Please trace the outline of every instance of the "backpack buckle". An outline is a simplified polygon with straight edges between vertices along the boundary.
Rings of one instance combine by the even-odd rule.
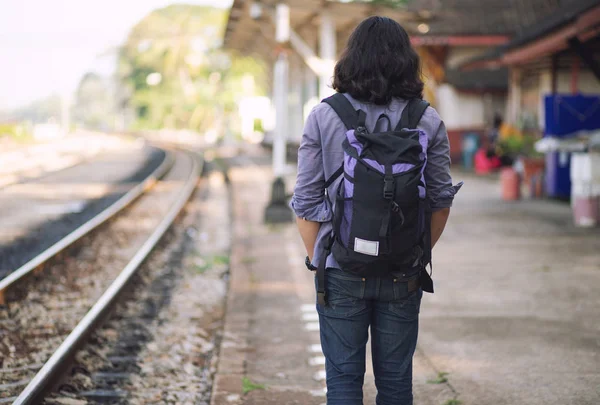
[[[355,130],[355,134],[360,135],[364,135],[368,133],[366,127],[362,126],[358,126]]]
[[[384,187],[383,194],[384,198],[389,200],[394,198],[395,185],[393,177],[387,177],[387,175],[384,179]]]

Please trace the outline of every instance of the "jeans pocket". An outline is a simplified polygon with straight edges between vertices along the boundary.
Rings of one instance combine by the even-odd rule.
[[[328,269],[325,275],[326,279],[325,286],[326,291],[331,300],[346,298],[360,299],[364,299],[366,279],[338,269]]]
[[[396,315],[408,321],[416,320],[420,311],[420,305],[423,292],[420,289],[410,294],[407,293],[402,297],[389,302],[389,310]],[[396,286],[394,286],[394,291],[396,295]],[[403,291],[407,291],[407,287],[405,286]],[[407,284],[405,283],[394,283],[397,284]],[[402,286],[398,288],[402,291]]]
[[[343,298],[337,298],[332,300],[328,299],[326,306],[317,305],[317,312],[321,315],[334,318],[346,318],[351,317],[367,309],[367,305],[365,300],[348,297]]]
[[[338,269],[328,269],[326,273],[326,280],[325,287],[327,303],[324,307],[317,305],[317,309],[319,313],[329,316],[348,317],[356,314],[366,309],[367,306],[364,300],[365,288],[365,279],[343,271]]]

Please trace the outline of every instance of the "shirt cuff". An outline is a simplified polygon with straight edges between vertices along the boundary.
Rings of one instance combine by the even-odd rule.
[[[294,212],[296,216],[305,220],[316,222],[327,222],[331,221],[333,216],[330,208],[328,203],[324,200],[319,203],[315,205],[314,203],[308,204],[304,203],[300,200],[294,195],[290,203],[290,207]]]
[[[464,184],[462,181],[457,184],[453,186],[450,186],[442,190],[432,201],[431,205],[432,211],[438,211],[442,209],[451,207],[455,196],[463,185]]]

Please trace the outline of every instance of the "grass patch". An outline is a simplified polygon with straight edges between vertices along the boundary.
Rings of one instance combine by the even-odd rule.
[[[31,128],[24,124],[4,124],[0,123],[0,138],[9,138],[13,141],[19,143],[29,143],[33,141],[33,135],[31,131]]]
[[[247,377],[243,377],[242,381],[243,389],[243,393],[244,395],[254,390],[263,390],[267,388],[264,384],[260,384],[254,383],[248,378]]]
[[[430,384],[442,384],[448,382],[448,378],[447,377],[449,373],[445,372],[438,372],[438,374],[436,378],[427,380],[427,383]],[[451,404],[443,404],[446,405],[453,405]]]
[[[286,230],[286,225],[284,224],[271,224],[271,223],[266,225],[267,229],[268,229],[269,233],[281,233],[285,228]]]
[[[217,265],[229,265],[230,261],[230,260],[229,256],[221,255],[215,255],[213,258],[213,263]]]
[[[210,266],[206,264],[202,265],[198,264],[194,264],[194,269],[196,272],[201,274],[207,271],[210,267]]]
[[[199,256],[195,259],[193,267],[199,273],[203,273],[209,270],[215,266],[228,266],[230,261],[228,256],[220,255],[216,255],[211,257],[206,257],[206,258]]]
[[[450,399],[443,403],[443,405],[461,405],[462,403],[463,402],[457,399]]]
[[[251,265],[257,262],[257,259],[254,257],[250,256],[246,256],[241,259],[242,264],[247,265]]]
[[[196,272],[201,274],[205,272],[211,268],[212,267],[212,263],[208,260],[200,256],[199,256],[194,259],[193,264],[193,268]]]

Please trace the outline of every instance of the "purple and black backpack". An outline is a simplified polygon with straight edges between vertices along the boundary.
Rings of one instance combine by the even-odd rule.
[[[400,121],[394,129],[386,115],[380,116],[373,133],[368,132],[365,125],[366,113],[361,110],[356,110],[343,94],[338,93],[322,101],[331,106],[348,129],[343,143],[344,157],[343,165],[326,181],[325,188],[329,188],[338,177],[344,176],[334,202],[333,233],[323,258],[327,257],[330,251],[343,270],[359,275],[373,277],[388,274],[413,274],[421,270],[422,290],[433,292],[433,286],[425,268],[431,261],[430,223],[431,215],[424,176],[427,159],[428,138],[426,133],[416,128],[429,103],[419,99],[410,100],[402,113]],[[325,258],[317,271],[319,288],[324,285]]]

